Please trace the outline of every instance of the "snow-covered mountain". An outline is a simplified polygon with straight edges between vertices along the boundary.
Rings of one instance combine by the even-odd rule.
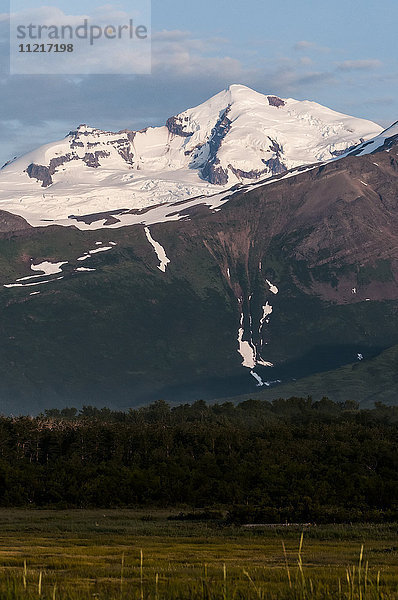
[[[34,226],[54,223],[71,224],[69,217],[120,211],[140,210],[159,204],[164,205],[199,196],[211,196],[236,184],[247,183],[280,174],[294,167],[332,159],[381,133],[382,128],[375,123],[338,113],[316,103],[260,94],[242,85],[233,85],[202,104],[168,119],[165,125],[137,131],[124,130],[116,133],[103,131],[82,124],[60,141],[46,145],[6,164],[0,172],[0,208],[23,217]]]

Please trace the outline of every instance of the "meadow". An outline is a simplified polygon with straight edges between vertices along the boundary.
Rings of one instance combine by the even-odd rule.
[[[224,520],[201,521],[176,518],[178,511],[152,510],[71,510],[1,509],[0,514],[0,599],[10,599],[133,600],[190,599],[194,600],[287,599],[386,600],[398,598],[398,524],[304,525],[274,525],[249,527],[226,524]]]

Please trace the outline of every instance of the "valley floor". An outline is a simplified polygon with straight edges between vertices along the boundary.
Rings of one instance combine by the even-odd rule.
[[[252,599],[334,598],[341,600],[394,599],[398,598],[398,552],[396,524],[370,525],[313,525],[273,526],[252,528],[222,526],[212,521],[169,520],[179,512],[130,510],[62,511],[4,509],[0,511],[0,598],[38,598],[82,600],[97,598],[108,599]],[[300,553],[300,537],[304,530],[303,543]]]

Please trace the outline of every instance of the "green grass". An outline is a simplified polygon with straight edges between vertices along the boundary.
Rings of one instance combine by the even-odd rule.
[[[204,522],[169,521],[167,511],[155,511],[149,515],[144,511],[52,511],[4,510],[0,513],[0,598],[94,599],[220,599],[307,599],[365,600],[398,598],[397,525],[305,526],[301,545],[302,526],[246,528],[226,527]]]

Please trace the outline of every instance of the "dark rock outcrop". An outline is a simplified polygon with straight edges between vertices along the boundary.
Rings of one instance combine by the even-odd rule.
[[[129,212],[129,210],[125,208],[110,211],[106,211],[84,215],[69,215],[68,219],[74,220],[79,222],[83,222],[89,225],[99,221],[104,220],[104,226],[111,225],[120,222],[120,219],[117,219],[117,215],[120,215]]]
[[[209,150],[209,156],[205,164],[201,170],[201,174],[204,179],[207,179],[210,183],[218,185],[225,185],[228,181],[228,172],[220,166],[218,166],[220,162],[217,156],[217,152],[221,146],[223,140],[231,129],[231,122],[228,116],[232,105],[229,105],[222,114],[212,131],[208,142]]]
[[[257,170],[245,171],[238,168],[233,167],[230,163],[228,166],[231,171],[237,176],[241,178],[248,179],[257,179],[262,175],[267,173],[268,171],[267,169],[261,170]]]
[[[220,161],[217,157],[212,161],[207,163],[205,167],[202,170],[202,176],[206,179],[211,183],[217,185],[226,185],[228,182],[228,171],[219,166]]]
[[[134,156],[130,145],[126,145],[123,147],[118,148],[118,152],[119,154],[128,164],[133,165]]]
[[[47,187],[53,183],[49,167],[35,164],[36,163],[32,163],[27,167],[26,171],[29,177],[37,180],[42,182],[42,187]]]
[[[277,157],[266,160],[263,159],[264,164],[268,167],[269,171],[274,175],[278,175],[283,173],[287,171],[287,168],[285,164],[280,160],[279,156],[275,156]]]
[[[262,162],[267,166],[269,171],[274,175],[279,175],[287,171],[287,166],[281,161],[281,155],[283,155],[283,147],[275,140],[269,137],[271,144],[269,148],[276,155],[267,160],[263,159],[262,158]]]
[[[280,154],[283,154],[283,147],[275,140],[269,137],[271,144],[269,148],[269,149],[277,154],[277,156],[280,156]]]
[[[53,183],[52,175],[55,173],[57,168],[62,165],[73,160],[79,160],[79,157],[75,154],[67,153],[69,154],[51,159],[48,166],[32,163],[27,167],[26,171],[30,178],[34,178],[42,182],[42,187],[47,187]],[[108,157],[110,153],[105,151],[98,151],[91,153],[86,153],[82,159],[85,164],[90,167],[96,168],[100,166],[99,158],[103,158]]]
[[[93,153],[86,153],[82,159],[84,163],[88,166],[93,168],[97,168],[101,165],[99,159],[108,157],[111,153],[104,151],[96,151]]]
[[[79,158],[74,154],[72,154],[68,153],[68,154],[58,157],[56,157],[50,160],[49,167],[50,174],[53,175],[56,171],[57,167],[61,166],[64,164],[73,160],[77,160]]]
[[[189,137],[193,135],[193,133],[191,132],[187,132],[183,129],[184,125],[184,124],[181,119],[181,118],[182,117],[178,118],[174,116],[169,118],[168,118],[166,122],[166,127],[168,128],[169,132],[175,135],[177,135],[181,137]]]
[[[62,165],[73,160],[77,160],[78,159],[77,155],[72,154],[68,153],[68,154],[51,159],[48,166],[40,165],[32,163],[27,167],[26,171],[29,177],[42,181],[42,187],[47,187],[53,183],[52,175],[56,172],[57,167]]]
[[[136,135],[136,132],[130,130],[126,130],[123,132],[127,134],[128,141],[133,142]]]
[[[278,108],[281,107],[285,106],[286,103],[280,98],[276,96],[268,96],[267,98],[270,106],[273,106]]]
[[[347,148],[341,150],[337,150],[331,151],[330,152],[331,155],[337,157],[341,156],[354,150],[357,146],[358,145],[354,145]],[[363,140],[361,137],[361,142],[363,142]]]

